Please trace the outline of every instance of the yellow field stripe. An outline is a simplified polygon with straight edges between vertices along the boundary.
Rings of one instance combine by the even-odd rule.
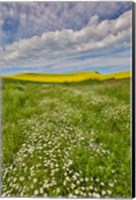
[[[97,72],[84,72],[69,74],[37,74],[33,73],[21,74],[6,76],[4,76],[2,77],[21,80],[31,81],[40,82],[56,82],[60,83],[69,82],[78,82],[86,80],[105,80],[114,78],[115,79],[130,78],[131,76],[131,72],[129,71],[125,71],[127,72],[120,72],[118,73],[105,75],[96,73]]]

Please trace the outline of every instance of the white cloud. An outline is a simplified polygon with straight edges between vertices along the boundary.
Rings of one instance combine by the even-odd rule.
[[[6,19],[10,19],[14,21],[14,22],[18,22],[18,26],[16,31],[15,38],[13,33],[12,37],[15,39],[19,39],[22,38],[31,37],[35,35],[40,35],[45,32],[53,31],[57,30],[70,29],[78,30],[83,28],[87,24],[89,19],[96,14],[101,18],[116,16],[117,13],[123,12],[131,7],[131,2],[75,2],[8,2],[4,3],[1,3],[1,9],[0,16],[1,26],[5,21]],[[11,33],[12,32],[6,33],[5,37],[11,36]]]
[[[46,32],[39,36],[35,36],[31,38],[27,39],[23,39],[21,40],[5,46],[2,52],[3,63],[3,67],[25,67],[29,68],[34,67],[42,67],[50,64],[54,64],[61,61],[61,65],[63,63],[63,67],[70,67],[66,63],[69,57],[84,53],[85,52],[94,52],[100,50],[103,52],[108,49],[116,49],[120,48],[124,49],[131,46],[131,11],[127,11],[116,19],[112,20],[107,20],[99,21],[99,16],[94,16],[90,18],[88,25],[80,30],[75,30],[65,29],[61,31],[50,32]],[[99,63],[97,59],[93,59],[88,61],[88,65],[90,64],[96,67],[96,63],[107,64],[102,59]],[[117,64],[115,60],[114,62],[115,66]]]

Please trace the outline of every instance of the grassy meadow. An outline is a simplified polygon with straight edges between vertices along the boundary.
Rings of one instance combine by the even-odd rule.
[[[131,197],[130,145],[130,78],[102,80],[90,80],[74,83],[40,83],[3,78],[2,98],[3,104],[3,172],[2,195],[4,197],[70,197],[88,197],[92,198]]]

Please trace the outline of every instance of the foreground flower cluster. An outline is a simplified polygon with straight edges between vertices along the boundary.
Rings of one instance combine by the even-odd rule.
[[[90,197],[94,198],[107,197],[113,197],[115,191],[119,184],[118,173],[118,160],[116,163],[116,155],[114,151],[99,139],[98,135],[98,131],[100,131],[94,123],[100,123],[101,116],[103,116],[103,123],[104,123],[112,118],[119,120],[119,116],[123,115],[123,113],[128,113],[124,115],[125,121],[128,117],[129,107],[122,102],[122,109],[116,104],[117,100],[115,97],[113,101],[106,96],[91,92],[88,91],[83,94],[81,90],[67,87],[58,88],[57,92],[50,86],[43,85],[43,87],[39,92],[42,98],[34,99],[36,103],[36,109],[41,110],[40,113],[34,113],[30,118],[20,120],[21,132],[25,137],[26,139],[20,146],[19,150],[14,154],[12,162],[3,164],[3,175],[2,196],[12,197],[16,196],[25,197],[31,196],[54,197]],[[96,108],[100,109],[98,118],[97,114]],[[82,99],[81,108],[77,105]],[[108,105],[106,111],[104,105]],[[63,96],[57,95],[62,92]],[[50,95],[54,92],[54,96]],[[124,125],[122,123],[122,131]]]

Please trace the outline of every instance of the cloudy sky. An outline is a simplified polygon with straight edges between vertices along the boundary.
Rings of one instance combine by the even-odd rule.
[[[131,66],[131,35],[132,29],[131,25],[132,13],[132,2],[19,2],[7,2],[5,3],[1,3],[0,21],[1,31],[1,45],[0,47],[2,59],[2,74],[12,74],[28,72],[45,73],[67,73],[83,71],[97,71],[104,74],[130,70]]]

